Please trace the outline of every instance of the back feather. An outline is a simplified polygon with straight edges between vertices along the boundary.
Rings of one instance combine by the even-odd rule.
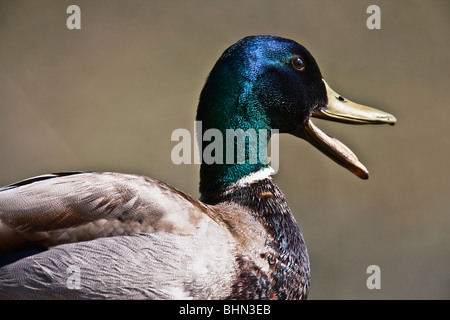
[[[164,183],[147,177],[128,174],[72,172],[39,176],[15,183],[0,189],[0,254],[10,252],[25,242],[30,241],[46,246],[55,246],[63,243],[84,241],[102,237],[137,234],[143,232],[165,231],[181,234],[188,234],[194,232],[198,220],[203,218],[207,208],[203,203]]]

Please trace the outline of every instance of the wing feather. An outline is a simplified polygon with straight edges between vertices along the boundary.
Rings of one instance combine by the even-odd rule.
[[[15,183],[0,189],[0,254],[10,251],[19,244],[28,241],[35,241],[47,247],[69,242],[83,241],[102,237],[164,231],[181,234],[189,234],[195,231],[198,221],[204,217],[208,207],[196,199],[162,182],[143,176],[105,172],[68,172],[38,176]]]

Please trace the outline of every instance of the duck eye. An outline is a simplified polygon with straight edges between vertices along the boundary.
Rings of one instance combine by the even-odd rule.
[[[304,71],[305,67],[305,65],[303,61],[299,56],[296,56],[291,59],[291,63],[294,68],[299,71]]]

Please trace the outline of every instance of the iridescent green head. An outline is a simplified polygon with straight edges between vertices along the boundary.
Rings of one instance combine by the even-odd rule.
[[[357,160],[351,159],[354,155],[342,144],[332,140],[315,127],[310,120],[310,116],[328,117],[333,120],[361,123],[361,118],[367,123],[394,123],[396,118],[388,114],[369,108],[361,111],[363,106],[357,105],[336,94],[326,84],[315,60],[306,48],[292,40],[271,36],[250,36],[239,41],[227,49],[218,60],[211,72],[201,93],[197,114],[197,121],[201,121],[202,125],[201,131],[196,133],[202,138],[207,129],[216,129],[225,137],[228,130],[255,130],[258,140],[270,139],[272,129],[277,129],[281,133],[288,133],[307,140],[340,164],[345,166],[360,177],[365,178],[367,170]],[[244,153],[245,159],[244,163],[227,163],[226,158],[227,145],[224,138],[223,145],[224,150],[222,163],[202,163],[200,188],[200,192],[208,192],[232,183],[252,173],[267,167],[266,159],[260,158],[254,163],[250,157],[253,147],[258,149],[258,145],[246,140]],[[352,107],[343,111],[339,104]],[[232,144],[238,151],[240,147],[236,141]],[[264,138],[260,135],[265,129],[268,133]],[[334,117],[326,115],[329,108]],[[203,142],[203,152],[209,144]],[[359,114],[351,111],[359,109]]]

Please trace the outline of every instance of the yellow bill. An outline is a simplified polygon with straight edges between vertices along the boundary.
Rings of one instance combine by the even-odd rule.
[[[323,81],[326,87],[328,99],[327,106],[313,112],[312,117],[341,122],[355,124],[387,124],[394,125],[397,119],[391,114],[373,108],[358,104],[346,99],[331,89],[325,81]],[[368,179],[369,173],[365,166],[361,163],[353,152],[339,140],[329,136],[316,127],[309,118],[305,133],[305,139],[336,162],[349,170],[362,179]]]

